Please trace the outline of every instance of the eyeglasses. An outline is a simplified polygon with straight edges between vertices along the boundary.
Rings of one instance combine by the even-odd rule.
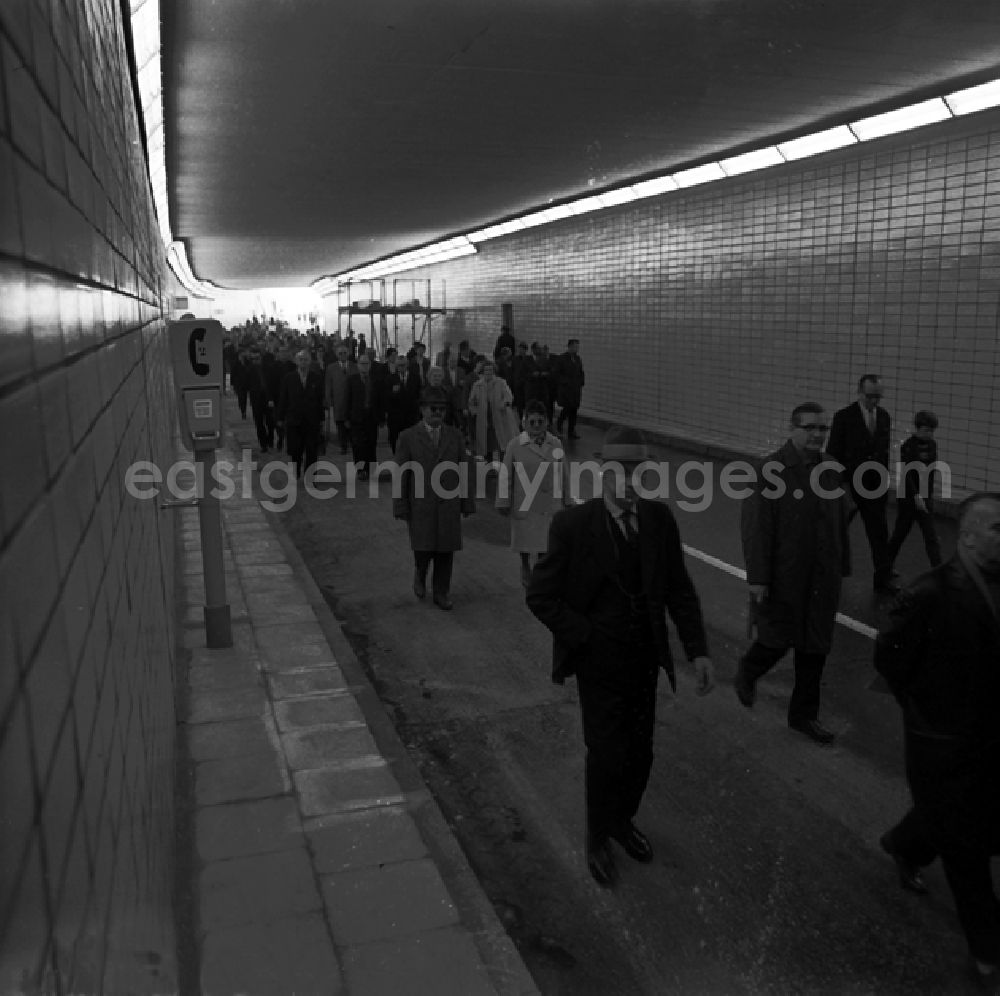
[[[864,397],[868,400],[881,401],[883,395],[880,393],[871,393],[865,392]]]
[[[528,418],[525,420],[527,425],[532,426],[542,426],[546,425],[547,420],[542,417],[535,417],[533,418]]]
[[[810,433],[814,432],[819,433],[827,433],[830,427],[825,424],[808,423],[804,424],[801,424],[797,427],[802,430]]]
[[[446,410],[446,406],[440,405],[436,405],[432,404],[427,406],[430,413],[443,414]]]

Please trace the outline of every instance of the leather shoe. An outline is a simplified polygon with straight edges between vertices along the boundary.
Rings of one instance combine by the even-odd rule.
[[[922,895],[928,893],[928,888],[919,868],[908,861],[895,850],[892,845],[890,834],[887,832],[880,837],[879,843],[883,851],[892,858],[896,866],[901,887],[906,890]]]
[[[816,720],[805,720],[797,722],[789,722],[789,727],[794,730],[803,734],[811,739],[815,742],[824,745],[831,744],[835,739],[835,734],[823,726]]]
[[[650,863],[654,856],[653,849],[649,840],[631,821],[622,833],[612,835],[614,840],[622,846],[626,853],[633,859],[642,863]]]
[[[587,859],[588,867],[592,876],[599,885],[608,888],[612,887],[617,879],[617,871],[612,853],[607,841],[599,842],[588,841],[587,850]]]
[[[447,594],[434,594],[433,599],[433,603],[440,608],[444,610],[449,611],[453,609],[453,602]]]
[[[418,599],[423,599],[426,595],[426,584],[424,579],[420,577],[419,573],[415,572],[413,582],[413,589],[414,593]]]
[[[733,682],[733,686],[740,703],[747,708],[752,708],[755,702],[756,694],[756,688],[755,684],[745,673],[742,667],[738,667],[736,675]]]

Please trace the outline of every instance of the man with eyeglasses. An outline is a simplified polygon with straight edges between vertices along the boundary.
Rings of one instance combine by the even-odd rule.
[[[473,492],[475,481],[474,464],[466,449],[462,432],[442,423],[448,405],[445,391],[439,388],[427,387],[421,399],[422,420],[401,433],[397,441],[395,459],[402,469],[398,493],[393,497],[393,517],[407,522],[414,561],[413,592],[421,601],[426,595],[426,579],[429,567],[433,561],[433,604],[446,611],[453,609],[450,589],[455,551],[462,549],[461,517],[476,511]]]
[[[827,450],[829,456],[844,465],[843,478],[853,500],[856,512],[861,516],[871,551],[874,569],[873,588],[877,594],[894,594],[898,589],[893,585],[887,518],[887,506],[890,480],[888,471],[891,434],[891,417],[881,406],[884,386],[877,374],[865,374],[858,381],[858,401],[837,411],[833,419]]]
[[[757,630],[755,641],[741,659],[733,685],[740,703],[751,709],[756,699],[756,684],[790,649],[794,650],[794,684],[787,712],[788,726],[820,744],[830,744],[836,736],[818,721],[822,672],[831,647],[842,578],[850,573],[846,500],[837,467],[820,463],[828,428],[822,406],[809,401],[792,410],[789,441],[763,461],[751,494],[742,502],[741,529],[747,578]]]

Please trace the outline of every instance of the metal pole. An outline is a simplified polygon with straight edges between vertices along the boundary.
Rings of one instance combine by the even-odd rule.
[[[210,484],[214,480],[209,472],[216,462],[216,451],[212,449],[195,453],[196,462],[201,465],[198,480],[205,482],[205,489],[200,498],[199,509],[199,519],[206,601],[203,608],[206,632],[206,643],[208,648],[224,648],[233,646],[230,612],[230,607],[226,600],[221,515],[219,500]]]

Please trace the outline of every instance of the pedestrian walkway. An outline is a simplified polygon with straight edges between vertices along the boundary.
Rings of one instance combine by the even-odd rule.
[[[187,682],[180,737],[192,771],[194,908],[201,991],[205,994],[409,994],[529,994],[537,990],[398,738],[339,627],[291,545],[253,495],[238,493],[222,502],[227,594],[232,614],[233,648],[206,650],[202,617],[204,592],[197,510],[178,510],[179,579],[183,611],[181,639]],[[227,399],[229,430],[220,458],[236,461],[253,436],[252,422],[241,420],[233,399]]]

